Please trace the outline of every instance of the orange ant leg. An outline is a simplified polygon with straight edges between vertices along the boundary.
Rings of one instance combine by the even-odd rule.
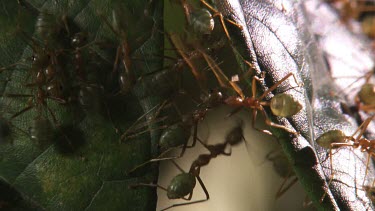
[[[366,165],[365,174],[363,181],[362,186],[364,186],[366,179],[368,171],[369,166],[370,158],[372,154],[373,153],[368,153],[366,161]]]
[[[272,122],[266,113],[263,107],[261,109],[261,113],[262,111],[264,118],[265,116],[265,123],[270,126],[273,127],[282,129],[297,136],[299,135],[299,132],[298,131],[292,130],[287,127],[283,125],[282,125]]]
[[[214,13],[213,16],[213,17],[218,16],[219,18],[224,31],[229,41],[231,41],[231,39],[224,20],[226,20],[233,25],[234,25],[240,29],[241,31],[243,28],[243,26],[229,19],[224,18],[223,14],[206,2],[206,0],[201,0],[199,1],[203,4],[210,10]]]
[[[331,170],[330,179],[327,185],[328,189],[331,183],[332,183],[334,174],[333,163],[333,156],[332,149],[337,148],[343,147],[346,146],[353,146],[353,144],[351,143],[332,143],[331,142],[329,151],[330,161],[330,168]],[[325,197],[328,192],[328,190],[326,190],[326,191],[323,195],[320,200],[320,202],[324,202],[323,201]]]
[[[285,81],[290,77],[292,76],[293,77],[295,81],[298,86],[303,86],[303,84],[302,83],[298,83],[298,81],[294,73],[288,73],[287,75],[282,78],[282,79],[277,82],[270,88],[263,93],[258,99],[258,100],[262,100],[265,97],[271,92],[275,90],[279,85]]]
[[[375,110],[375,105],[359,105],[359,110],[361,110],[367,112],[374,112]]]
[[[257,115],[257,111],[259,111],[257,109],[253,109],[252,116],[252,122],[251,124],[254,129],[264,133],[268,135],[272,135],[270,136],[274,135],[268,130],[260,129],[255,126],[256,119]]]
[[[372,120],[375,116],[375,115],[371,115],[373,116],[367,118],[357,129],[353,134],[351,139],[353,139],[356,133],[357,134],[359,132],[358,136],[352,141],[356,140],[359,140],[361,136],[362,137],[366,130],[368,126],[371,122]]]

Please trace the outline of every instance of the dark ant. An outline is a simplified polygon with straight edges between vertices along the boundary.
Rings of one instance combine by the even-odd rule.
[[[125,94],[129,93],[134,86],[136,82],[136,77],[132,69],[131,70],[132,63],[130,55],[131,51],[129,43],[128,44],[127,33],[120,27],[125,27],[119,25],[120,17],[119,11],[113,9],[113,19],[114,25],[110,24],[105,17],[101,15],[104,21],[113,33],[119,37],[120,42],[117,48],[116,53],[115,61],[114,62],[112,74],[114,74],[117,70],[119,75],[120,93]],[[123,69],[118,68],[120,64]]]
[[[58,59],[58,52],[54,50],[49,50],[45,45],[41,44],[34,38],[28,36],[24,31],[19,31],[24,38],[27,44],[32,48],[33,54],[31,60],[31,66],[28,70],[28,75],[27,80],[30,76],[32,77],[31,82],[25,84],[26,87],[37,87],[37,95],[44,95],[60,103],[65,103],[64,94],[64,90],[66,83],[65,73],[62,70],[59,64]],[[0,72],[8,69],[11,67],[20,65],[20,63],[16,63],[6,67],[0,68]],[[46,92],[46,94],[40,92]]]
[[[74,49],[74,68],[79,79],[83,81],[87,80],[86,79],[86,74],[84,68],[82,51],[81,48],[83,47],[87,40],[87,34],[83,32],[79,32],[81,33],[77,33],[72,37],[71,41],[71,44]]]
[[[197,109],[190,114],[182,116],[182,122],[171,126],[164,130],[159,141],[159,145],[162,152],[159,156],[135,167],[129,172],[133,172],[139,168],[149,163],[180,158],[183,156],[187,148],[193,148],[197,141],[201,141],[198,137],[198,125],[212,108],[216,107],[222,103],[223,97],[221,92],[216,90],[212,90],[206,97],[203,102],[198,106],[203,108]],[[171,157],[164,157],[165,154],[178,147],[183,147],[179,155]],[[191,135],[193,136],[193,140],[191,145],[188,145],[188,142]],[[191,134],[191,128],[193,128],[193,132]],[[231,142],[231,140],[228,141]]]
[[[166,210],[177,206],[181,206],[203,202],[209,200],[209,194],[200,176],[200,171],[201,167],[208,165],[211,159],[215,158],[220,155],[230,156],[232,151],[226,152],[227,145],[234,146],[240,143],[244,139],[243,132],[243,124],[242,119],[239,125],[232,129],[227,135],[224,143],[213,145],[207,145],[202,143],[208,150],[211,154],[203,154],[199,155],[197,159],[193,162],[190,168],[189,172],[184,172],[180,166],[172,160],[172,162],[182,173],[174,177],[169,184],[168,188],[165,188],[156,184],[148,184],[142,183],[129,186],[133,188],[141,186],[153,187],[157,187],[167,192],[168,199],[177,199],[181,198],[187,200],[191,200],[196,183],[196,179],[197,179],[207,197],[204,199],[190,202],[175,204],[161,210]],[[188,199],[184,197],[188,195]]]
[[[373,115],[366,119],[357,129],[351,136],[347,136],[343,131],[339,130],[331,130],[326,132],[321,135],[316,139],[316,143],[320,146],[324,148],[329,150],[330,164],[331,173],[330,178],[328,185],[329,186],[333,179],[334,174],[333,165],[333,156],[332,149],[337,149],[343,147],[351,147],[354,149],[359,148],[362,152],[366,152],[368,153],[365,173],[365,177],[363,183],[364,185],[368,170],[369,162],[371,156],[374,156],[375,150],[375,140],[369,140],[363,136],[368,126],[372,120],[375,116]],[[327,193],[326,191],[320,200],[322,201]]]
[[[69,36],[70,33],[68,25],[68,20],[66,15],[62,15],[61,17],[57,17],[54,15],[46,11],[42,11],[37,18],[35,27],[36,31],[36,32],[43,40],[46,47],[52,46],[56,46],[60,41],[61,43],[61,36],[63,33],[64,28],[68,36]]]

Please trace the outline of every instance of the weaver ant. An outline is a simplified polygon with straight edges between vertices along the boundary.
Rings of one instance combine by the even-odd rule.
[[[243,107],[252,109],[253,116],[252,121],[252,127],[257,130],[267,134],[272,135],[270,131],[257,128],[255,126],[256,119],[258,110],[262,113],[265,118],[265,123],[270,126],[282,129],[290,133],[297,134],[299,133],[286,127],[282,125],[272,122],[265,111],[264,106],[270,106],[273,113],[278,116],[285,117],[289,117],[294,115],[302,109],[302,105],[291,96],[286,94],[282,94],[276,95],[272,98],[276,98],[270,102],[266,101],[262,101],[266,96],[278,87],[282,82],[286,81],[289,77],[293,76],[296,83],[299,84],[294,74],[293,73],[289,73],[277,82],[260,96],[261,97],[256,97],[256,82],[264,79],[263,75],[261,79],[256,76],[253,76],[252,85],[252,97],[241,97],[231,96],[225,99],[225,103],[231,106],[239,108]],[[236,113],[239,110],[235,110]]]
[[[365,183],[365,179],[367,175],[368,171],[369,163],[371,157],[375,155],[375,140],[369,140],[363,136],[368,126],[372,120],[375,116],[373,115],[366,119],[351,136],[347,136],[343,131],[339,130],[331,130],[326,132],[321,135],[316,139],[316,143],[320,146],[324,148],[329,150],[330,164],[331,173],[330,178],[328,185],[329,186],[333,179],[334,174],[333,165],[333,156],[332,149],[335,149],[343,147],[351,147],[354,149],[359,148],[361,152],[366,152],[368,153],[367,157],[365,175],[363,183]],[[320,200],[322,201],[327,193],[326,191]]]
[[[110,24],[107,19],[103,15],[102,17],[105,23],[115,35],[119,38],[120,42],[117,48],[116,52],[115,61],[114,61],[112,74],[113,76],[117,70],[118,72],[118,77],[120,88],[120,93],[125,94],[129,93],[134,86],[136,82],[136,77],[132,69],[132,61],[130,55],[131,51],[130,46],[128,42],[127,36],[127,32],[122,28],[124,27],[121,21],[121,15],[119,10],[112,10],[113,24]],[[123,68],[119,68],[119,64],[121,67]]]
[[[209,194],[200,176],[200,171],[201,167],[208,165],[211,159],[215,158],[220,155],[230,156],[232,151],[226,152],[227,145],[233,146],[238,144],[244,139],[243,134],[243,122],[241,121],[239,125],[232,129],[227,135],[224,143],[220,143],[215,145],[207,145],[202,143],[208,150],[211,154],[201,154],[191,165],[189,172],[184,172],[180,166],[172,160],[172,162],[182,173],[174,177],[167,188],[161,186],[156,184],[149,184],[143,183],[131,185],[132,188],[142,186],[152,187],[156,187],[161,189],[167,192],[167,197],[170,199],[177,199],[181,198],[187,200],[191,200],[196,183],[196,179],[197,179],[203,190],[205,194],[206,198],[200,200],[172,205],[161,210],[166,210],[177,206],[181,206],[203,202],[209,200]],[[188,198],[185,198],[188,194]]]

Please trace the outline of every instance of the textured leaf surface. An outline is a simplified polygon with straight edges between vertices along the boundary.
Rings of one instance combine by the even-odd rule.
[[[247,59],[253,63],[258,75],[262,71],[266,72],[266,79],[261,88],[263,91],[270,87],[291,71],[296,76],[298,81],[304,83],[304,87],[297,87],[292,79],[288,80],[280,85],[273,94],[286,92],[294,96],[303,106],[303,111],[290,118],[277,118],[278,123],[295,129],[302,134],[296,137],[281,131],[274,131],[279,140],[282,147],[290,159],[300,181],[317,208],[323,210],[365,210],[372,206],[361,187],[363,181],[366,164],[366,154],[359,152],[355,152],[350,149],[342,149],[334,155],[334,179],[331,185],[327,187],[327,182],[330,178],[331,172],[327,151],[319,147],[314,141],[323,132],[334,129],[342,129],[347,134],[352,134],[357,127],[353,120],[345,115],[341,109],[339,97],[332,97],[330,90],[335,92],[324,63],[322,54],[317,48],[310,30],[301,5],[293,1],[276,1],[272,4],[267,1],[217,1],[219,10],[245,27],[239,34],[243,42],[237,42],[237,46],[247,46],[242,51]],[[329,190],[325,199],[321,204],[320,199],[327,190]],[[369,170],[372,172],[372,165]]]

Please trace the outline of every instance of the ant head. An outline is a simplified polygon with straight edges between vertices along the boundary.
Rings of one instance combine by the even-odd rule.
[[[201,98],[202,100],[206,105],[209,108],[215,107],[221,104],[222,103],[224,98],[222,92],[216,89],[214,89],[209,91],[208,95],[203,95]]]
[[[181,173],[173,178],[169,185],[167,189],[167,195],[169,199],[176,199],[181,198],[191,193],[196,185],[196,181],[195,176],[189,173]]]

